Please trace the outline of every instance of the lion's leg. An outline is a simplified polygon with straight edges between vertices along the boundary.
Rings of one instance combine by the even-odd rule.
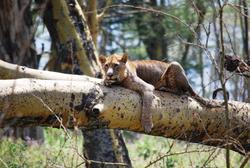
[[[153,92],[155,87],[145,82],[141,79],[138,77],[134,77],[130,79],[126,79],[128,80],[124,82],[124,86],[139,93],[141,95],[142,99],[142,105],[141,120],[141,124],[146,133],[150,133],[153,126],[153,121],[152,119],[154,96]]]

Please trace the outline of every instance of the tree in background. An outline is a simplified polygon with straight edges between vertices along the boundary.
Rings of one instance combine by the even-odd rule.
[[[26,66],[37,69],[39,67],[39,63],[41,56],[37,54],[34,40],[35,36],[36,28],[34,24],[34,20],[40,15],[44,7],[45,6],[37,6],[37,10],[33,16],[31,13],[31,1],[27,0],[23,0],[13,1],[4,0],[0,2],[1,11],[0,9],[0,59],[13,63]],[[3,129],[3,135],[13,136],[16,138],[21,138],[27,140],[36,140],[39,142],[43,142],[43,131],[41,127],[34,127],[30,128],[7,128]]]

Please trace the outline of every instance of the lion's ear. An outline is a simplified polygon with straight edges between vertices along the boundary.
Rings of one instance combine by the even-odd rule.
[[[106,57],[102,55],[100,55],[99,58],[100,63],[103,64],[106,62]]]
[[[128,54],[126,53],[124,53],[121,59],[121,62],[126,63],[128,59]]]

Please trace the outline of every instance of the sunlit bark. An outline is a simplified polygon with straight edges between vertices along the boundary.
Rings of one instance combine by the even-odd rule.
[[[103,86],[101,79],[92,78],[85,76],[69,75],[51,72],[41,72],[33,70],[38,72],[33,74],[40,74],[42,79],[51,78],[54,74],[54,79],[63,79],[61,80],[45,80],[29,79],[7,80],[1,80],[0,91],[1,126],[12,125],[18,126],[35,125],[41,125],[72,128],[76,126],[81,127],[94,128],[118,128],[138,132],[143,132],[140,122],[141,106],[141,98],[137,93],[120,87],[115,87],[110,88]],[[186,96],[178,96],[163,92],[156,91],[155,113],[153,114],[154,128],[150,134],[160,136],[215,146],[223,146],[224,138],[227,133],[230,137],[231,149],[243,153],[250,150],[249,145],[250,134],[249,123],[250,104],[234,101],[229,102],[229,117],[231,125],[229,130],[226,129],[226,124],[224,107],[212,108],[207,108],[203,107],[193,99]],[[26,68],[26,75],[32,76],[31,69]]]

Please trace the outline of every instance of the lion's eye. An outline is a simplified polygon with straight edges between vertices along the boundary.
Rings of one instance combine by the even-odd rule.
[[[114,68],[117,68],[119,65],[120,64],[114,64]]]

